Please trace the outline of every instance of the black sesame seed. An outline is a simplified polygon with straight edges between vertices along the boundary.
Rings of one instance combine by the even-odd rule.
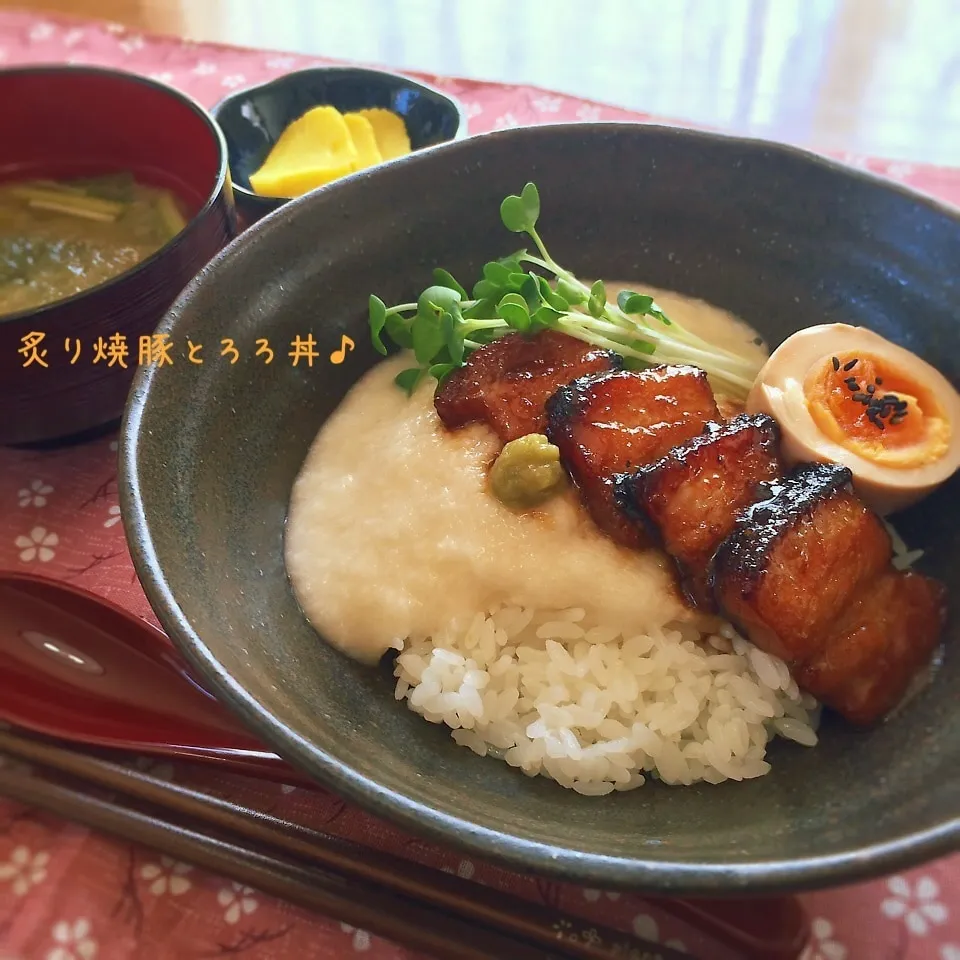
[[[853,369],[857,364],[859,362],[857,358],[853,359],[843,366],[843,371],[849,371]]]
[[[863,404],[869,404],[870,400],[870,396],[868,394],[861,392],[857,392],[853,394],[851,399],[854,401],[859,402]]]
[[[859,383],[855,377],[851,377],[844,380],[845,385],[852,391],[859,389]]]
[[[882,400],[885,402],[891,402],[893,403],[900,402],[900,397],[896,394],[888,394],[883,395]]]
[[[885,427],[884,423],[880,420],[875,420],[873,421],[877,427],[881,431],[885,429]]]
[[[881,386],[883,383],[883,381],[881,377],[876,377],[875,382],[877,386]]]
[[[839,360],[836,356],[832,358],[833,367],[834,371],[839,371],[841,365]]]
[[[866,392],[869,394],[873,395],[876,391],[876,387],[873,385],[868,385],[866,388]]]

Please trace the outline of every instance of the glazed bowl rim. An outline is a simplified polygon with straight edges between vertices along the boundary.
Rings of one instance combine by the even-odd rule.
[[[369,778],[292,730],[286,722],[266,709],[226,670],[192,626],[166,581],[144,506],[143,491],[148,484],[140,474],[140,447],[148,441],[140,428],[157,372],[147,365],[136,372],[121,427],[119,461],[122,516],[133,562],[150,604],[173,641],[211,691],[269,745],[304,772],[357,805],[413,833],[516,870],[527,870],[564,881],[610,888],[635,889],[690,896],[759,895],[817,889],[855,882],[915,865],[960,850],[960,811],[930,827],[900,833],[890,839],[836,853],[769,860],[689,862],[595,854],[527,839],[479,825],[410,798]],[[709,145],[738,144],[747,150],[759,149],[831,170],[842,179],[861,181],[911,200],[953,220],[960,229],[960,208],[866,170],[858,169],[804,148],[757,138],[653,123],[602,121],[590,123],[553,124],[498,130],[436,145],[330,184],[334,191],[354,190],[364,178],[390,177],[398,165],[419,163],[443,150],[453,158],[477,149],[476,143],[538,136],[541,130],[554,136],[628,132],[644,126],[652,135],[685,139]],[[329,189],[296,198],[266,216],[224,249],[186,287],[157,328],[168,332],[212,272],[230,268],[247,242],[266,242],[311,204],[329,203]]]
[[[37,74],[86,74],[98,75],[122,82],[132,82],[164,93],[191,111],[204,123],[218,151],[218,167],[214,182],[203,204],[182,229],[151,255],[123,272],[98,284],[67,297],[58,299],[37,307],[8,314],[0,314],[0,324],[20,322],[35,317],[43,321],[63,307],[73,305],[88,297],[95,296],[133,280],[168,254],[182,239],[217,203],[229,181],[228,151],[225,137],[209,111],[195,98],[168,84],[134,72],[116,68],[82,64],[31,64],[0,68],[0,84],[6,76]]]
[[[426,82],[401,73],[357,65],[341,64],[307,66],[233,91],[219,100],[210,110],[211,116],[219,127],[222,111],[236,101],[260,91],[267,91],[274,87],[279,87],[294,80],[314,75],[342,73],[363,74],[383,80],[401,81],[444,100],[452,107],[458,118],[457,130],[452,137],[440,143],[417,149],[415,153],[465,139],[467,135],[468,122],[465,110],[457,98]],[[299,198],[261,195],[234,181],[233,190],[243,200],[285,205]],[[392,163],[396,160],[384,160],[374,166],[378,168]]]

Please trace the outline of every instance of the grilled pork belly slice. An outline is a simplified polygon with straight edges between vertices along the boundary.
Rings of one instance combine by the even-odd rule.
[[[938,581],[910,572],[898,572],[891,569],[863,586],[821,654],[796,670],[795,675],[799,686],[856,724],[868,725],[885,715],[900,702],[914,678],[931,659],[936,648],[946,619],[946,591]]]
[[[736,625],[745,631],[756,645],[792,664],[803,664],[820,653],[861,584],[873,580],[888,568],[892,554],[891,539],[880,521],[853,495],[849,469],[830,464],[803,465],[774,487],[774,496],[745,509],[733,532],[719,548],[712,562],[711,580],[715,599]]]
[[[734,530],[714,555],[709,579],[715,598],[728,618],[758,647],[786,660],[799,685],[858,725],[873,723],[896,704],[918,668],[936,646],[943,621],[943,593],[940,585],[914,574],[897,573],[891,565],[892,543],[883,523],[852,493],[850,470],[836,465],[807,463],[773,487],[773,496],[744,510]]]
[[[761,494],[761,485],[776,480],[782,473],[779,451],[779,429],[772,417],[741,415],[726,423],[710,423],[704,433],[672,449],[665,457],[617,480],[615,498],[627,515],[639,521],[675,561],[687,598],[706,611],[715,612],[717,607],[706,581],[709,563],[722,541],[731,533],[741,510],[756,501]]]
[[[504,443],[532,433],[543,433],[546,427],[545,403],[557,388],[581,376],[623,368],[623,360],[618,354],[598,348],[565,334],[548,330],[529,338],[514,332],[481,347],[469,356],[464,366],[452,372],[435,395],[435,407],[442,422],[451,430],[473,422],[484,422],[490,425]]]
[[[547,403],[547,436],[560,450],[561,462],[578,489],[584,503],[597,525],[615,540],[627,546],[639,546],[647,540],[641,525],[625,516],[613,497],[617,476],[659,459],[670,449],[702,432],[708,423],[718,418],[717,406],[705,373],[698,368],[682,365],[664,365],[637,372],[619,371],[580,378],[560,388]]]

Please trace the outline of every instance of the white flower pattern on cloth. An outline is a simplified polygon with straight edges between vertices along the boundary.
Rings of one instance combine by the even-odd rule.
[[[62,41],[65,47],[71,48],[79,43],[85,36],[85,30],[81,28],[72,28],[65,33]]]
[[[168,71],[161,72],[154,72],[149,74],[150,78],[159,82],[168,84],[173,82],[175,78],[174,74]]]
[[[42,42],[51,38],[54,34],[56,29],[54,25],[45,21],[41,21],[34,25],[28,32],[28,38],[31,43],[35,43]]]
[[[960,960],[960,945],[952,944],[947,943],[942,946],[940,952],[940,960]]]
[[[494,129],[502,129],[515,128],[519,126],[519,121],[510,111],[497,118],[494,125]]]
[[[140,878],[151,882],[148,888],[151,894],[158,897],[162,896],[168,891],[173,896],[179,896],[191,889],[192,883],[186,876],[193,868],[189,865],[176,861],[172,858],[165,856],[161,856],[159,861],[146,864],[140,869]]]
[[[816,917],[811,924],[811,929],[814,939],[814,949],[810,960],[846,960],[848,954],[847,949],[844,945],[833,939],[834,935],[834,928],[830,921],[822,917]]]
[[[841,159],[843,163],[861,169],[867,169],[869,165],[868,158],[862,155],[848,152],[842,155]]]
[[[44,507],[47,503],[47,496],[53,492],[54,488],[40,479],[34,479],[28,487],[23,488],[18,491],[19,505],[22,507],[32,506],[37,507]]]
[[[254,912],[258,906],[258,902],[255,898],[253,889],[236,882],[231,882],[228,886],[222,887],[218,893],[217,898],[219,905],[225,909],[224,916],[225,921],[231,925],[237,924],[241,918]]]
[[[235,88],[240,86],[247,81],[245,81],[245,76],[241,74],[227,74],[221,80],[221,85],[228,88]]]
[[[914,887],[903,877],[898,875],[888,879],[887,888],[895,896],[885,899],[881,904],[881,910],[884,915],[892,919],[903,918],[907,928],[912,934],[922,937],[930,933],[931,924],[944,924],[950,916],[946,907],[937,900],[939,888],[936,882],[930,876],[921,876]]]
[[[90,936],[91,926],[89,919],[81,918],[71,923],[64,921],[59,921],[53,927],[51,932],[55,945],[46,955],[46,960],[93,960],[97,953],[97,942]]]
[[[640,938],[659,943],[661,943],[658,923],[653,917],[647,914],[639,914],[633,918],[632,924],[634,933]],[[681,952],[687,952],[684,943],[678,939],[675,938],[665,941],[663,945]]]
[[[466,102],[462,105],[464,114],[468,120],[483,114],[483,107],[479,104],[475,102]]]
[[[358,952],[364,952],[370,949],[373,940],[367,931],[355,928],[345,923],[341,923],[340,926],[342,931],[348,934],[352,934],[352,942],[354,950]]]
[[[112,505],[108,511],[108,516],[103,525],[105,528],[109,528],[118,523],[121,519],[121,508],[117,505]]]
[[[911,177],[915,172],[915,168],[913,164],[906,162],[896,162],[889,165],[886,171],[887,175],[893,179],[901,180]]]
[[[52,548],[59,544],[59,539],[57,534],[50,532],[43,526],[35,526],[28,535],[20,535],[14,540],[15,545],[20,551],[19,557],[21,562],[28,563],[38,558],[41,562],[48,562],[55,556],[55,552]]]
[[[294,65],[296,61],[294,57],[285,55],[268,57],[265,61],[265,67],[272,69],[288,69]]]
[[[118,43],[119,48],[126,54],[131,54],[141,50],[144,46],[144,38],[138,34],[131,34]]]
[[[217,72],[218,68],[216,64],[209,61],[203,61],[201,60],[193,67],[191,72],[197,76],[208,76]]]
[[[532,102],[533,107],[538,111],[542,113],[554,113],[558,112],[562,104],[561,98],[547,95],[543,95],[534,99]]]
[[[11,887],[14,896],[20,897],[26,895],[31,887],[41,884],[47,877],[47,868],[50,858],[49,853],[43,852],[32,854],[27,846],[19,845],[13,850],[9,861],[0,865],[0,883],[12,880]]]
[[[587,104],[583,104],[576,110],[576,117],[580,120],[586,122],[593,122],[599,120],[601,111],[598,106]]]

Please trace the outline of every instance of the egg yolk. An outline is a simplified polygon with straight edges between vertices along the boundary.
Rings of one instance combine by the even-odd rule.
[[[927,465],[940,459],[947,452],[950,436],[950,425],[936,397],[925,387],[881,356],[848,353],[828,356],[812,368],[804,384],[804,392],[809,413],[819,428],[827,437],[866,460],[885,466],[904,469]]]

